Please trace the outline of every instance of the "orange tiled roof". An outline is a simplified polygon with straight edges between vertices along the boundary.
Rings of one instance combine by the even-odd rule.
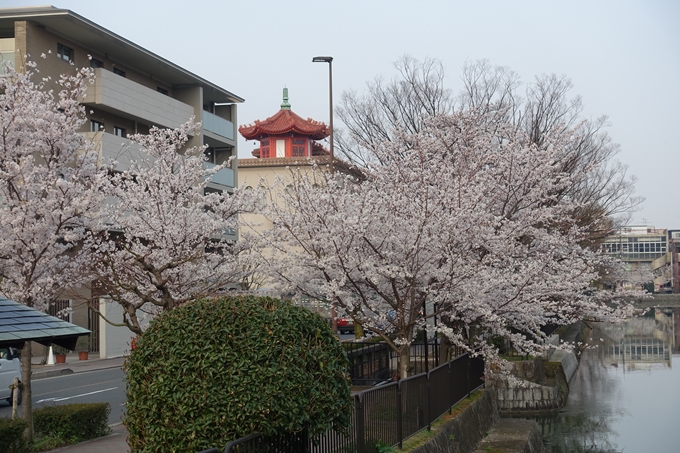
[[[330,130],[324,123],[309,119],[305,120],[291,110],[287,109],[282,109],[273,116],[263,121],[255,121],[254,125],[242,126],[239,127],[239,131],[243,137],[249,140],[258,140],[264,137],[269,136],[284,135],[292,132],[297,134],[306,136],[314,140],[320,140],[325,138],[330,135]]]

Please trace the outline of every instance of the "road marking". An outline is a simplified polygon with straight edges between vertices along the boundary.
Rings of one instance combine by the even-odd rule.
[[[97,382],[92,383],[74,387],[72,387],[60,390],[54,390],[44,391],[38,394],[34,393],[33,392],[33,396],[36,397],[48,394],[60,393],[64,392],[68,392],[74,389],[78,389],[106,384],[106,383],[119,382],[122,380],[120,379],[112,379],[112,380]],[[57,379],[67,377],[72,377],[73,374],[70,375],[60,376],[52,378],[48,378],[39,380],[38,382],[47,381],[53,379]]]
[[[67,400],[80,397],[96,394],[117,389],[119,387],[112,387],[114,388],[110,388],[91,392],[72,396],[68,397],[58,398],[49,398],[40,400],[35,403],[38,404],[44,402],[58,402]]]

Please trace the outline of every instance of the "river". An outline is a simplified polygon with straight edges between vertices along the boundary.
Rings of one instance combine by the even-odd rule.
[[[680,452],[680,343],[680,308],[652,309],[646,314],[622,324],[596,323],[587,335],[591,347],[583,352],[579,367],[570,384],[570,392],[566,406],[557,414],[533,418],[541,425],[547,452],[556,453],[605,453],[618,452],[633,453]]]

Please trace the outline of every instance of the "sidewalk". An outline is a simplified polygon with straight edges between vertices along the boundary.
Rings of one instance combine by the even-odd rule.
[[[98,353],[89,353],[88,360],[79,360],[78,352],[66,354],[66,363],[53,365],[41,365],[43,358],[39,356],[32,358],[32,378],[33,380],[67,374],[113,368],[121,368],[124,363],[125,357],[107,358],[100,359]]]
[[[101,370],[111,368],[122,368],[125,357],[109,358],[99,358],[99,353],[89,353],[88,360],[79,360],[78,353],[71,353],[67,355],[65,364],[51,365],[40,365],[42,357],[34,357],[32,365],[32,380],[51,377],[67,374]],[[57,449],[50,452],[73,453],[128,453],[129,449],[126,441],[127,437],[126,428],[121,424],[112,425],[112,433],[104,437]]]
[[[107,436],[87,441],[77,444],[60,448],[46,453],[60,452],[61,453],[128,453],[129,449],[126,441],[127,435],[126,428],[121,424],[112,427],[112,433]]]

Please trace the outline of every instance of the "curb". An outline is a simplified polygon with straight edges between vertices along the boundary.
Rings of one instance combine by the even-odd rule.
[[[34,380],[45,378],[54,377],[64,375],[72,374],[75,372],[69,368],[64,368],[66,369],[50,370],[48,371],[32,372],[31,379]]]

